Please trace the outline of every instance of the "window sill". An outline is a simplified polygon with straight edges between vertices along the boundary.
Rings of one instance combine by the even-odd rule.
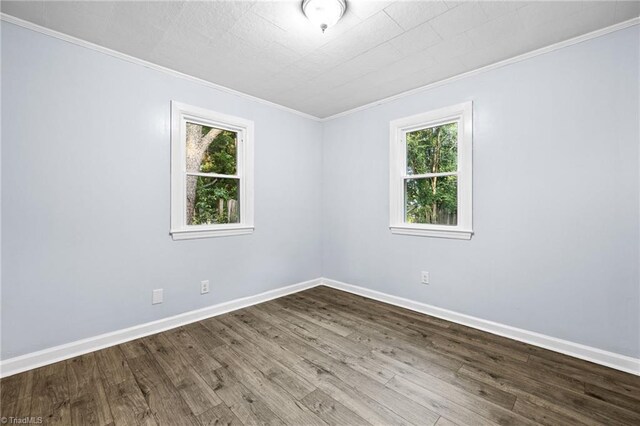
[[[450,229],[442,228],[432,228],[405,226],[390,226],[390,229],[393,234],[418,236],[454,239],[470,240],[473,233],[473,230]]]
[[[206,238],[231,236],[251,234],[254,230],[254,226],[239,226],[237,227],[214,228],[200,229],[174,230],[170,232],[174,241],[176,240],[199,239]]]

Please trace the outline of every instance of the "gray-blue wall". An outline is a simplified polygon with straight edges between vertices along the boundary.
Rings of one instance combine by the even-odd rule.
[[[321,123],[159,72],[3,22],[2,36],[2,359],[111,331],[321,276],[320,193]],[[255,231],[252,235],[175,242],[169,237],[170,103],[172,99],[255,121]],[[164,304],[151,306],[151,293],[153,288],[164,288]],[[200,296],[200,280],[211,281],[211,293]]]
[[[548,54],[451,83],[325,123],[323,153],[323,276],[493,321],[635,357],[640,356],[639,261],[639,30],[634,27]],[[469,241],[394,235],[389,232],[389,120],[467,101],[474,101],[474,237]],[[431,285],[420,285],[420,270],[430,271]]]
[[[640,237],[639,66],[639,30],[635,27],[496,70],[471,77],[322,124],[273,108],[2,22],[2,359],[65,343],[317,277],[324,276],[517,327],[632,356],[640,356]],[[169,101],[173,99],[256,121],[256,233],[246,236],[175,242],[169,237]],[[467,100],[474,100],[474,237],[467,241],[393,235],[388,231],[388,121]],[[150,305],[152,288],[165,288],[165,304]],[[211,279],[212,293],[201,297],[198,282]],[[419,285],[421,269],[431,272],[431,286]]]

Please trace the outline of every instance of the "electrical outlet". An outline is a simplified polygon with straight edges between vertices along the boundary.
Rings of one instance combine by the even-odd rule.
[[[152,304],[158,304],[163,303],[163,289],[154,289],[152,293]]]
[[[209,280],[205,280],[201,281],[201,294],[204,294],[209,293]]]
[[[421,283],[424,284],[429,284],[429,272],[425,271],[422,271],[421,274]]]

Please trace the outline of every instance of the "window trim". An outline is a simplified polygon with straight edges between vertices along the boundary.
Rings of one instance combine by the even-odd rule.
[[[472,101],[462,103],[391,121],[390,130],[390,229],[393,234],[421,236],[469,240],[473,234],[472,221],[472,147],[473,133]],[[406,172],[406,132],[458,121],[458,169],[457,173],[458,179],[457,197],[458,203],[458,224],[454,226],[430,224],[412,224],[405,222],[405,199],[404,188],[405,178],[409,177]]]
[[[254,213],[253,209],[254,193],[254,181],[253,177],[254,161],[253,149],[254,135],[254,125],[253,121],[178,102],[172,100],[171,105],[171,221],[170,234],[174,240],[192,239],[251,234],[254,230]],[[240,182],[240,223],[203,225],[186,225],[186,218],[186,125],[187,121],[232,131],[237,132],[239,140],[236,173]]]

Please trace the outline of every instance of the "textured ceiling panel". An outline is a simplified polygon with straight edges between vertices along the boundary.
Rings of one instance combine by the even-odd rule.
[[[480,1],[455,2],[443,1],[379,1],[347,0],[348,7],[343,19],[324,34],[310,24],[301,11],[301,1],[209,1],[117,2],[1,1],[2,12],[99,45],[320,117],[325,117],[605,27],[636,17],[640,14],[640,1],[580,1],[558,2]]]

